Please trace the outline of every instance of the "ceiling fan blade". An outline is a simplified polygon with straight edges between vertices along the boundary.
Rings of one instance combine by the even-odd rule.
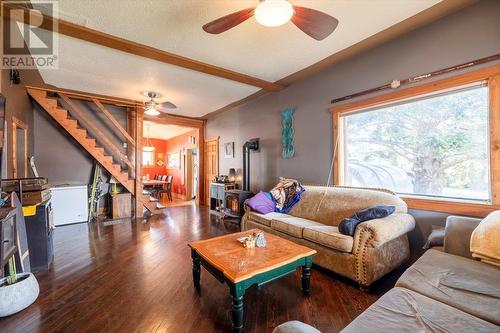
[[[232,28],[245,21],[254,15],[255,6],[251,8],[248,8],[225,16],[208,23],[203,26],[203,30],[208,33],[215,34],[219,34]]]
[[[297,6],[293,6],[295,13],[291,20],[298,28],[311,37],[317,40],[322,40],[329,36],[336,28],[339,23],[337,19],[323,12],[308,8]]]
[[[159,103],[157,110],[163,112],[167,112],[167,110],[172,109],[176,109],[177,107],[176,105],[170,102]]]

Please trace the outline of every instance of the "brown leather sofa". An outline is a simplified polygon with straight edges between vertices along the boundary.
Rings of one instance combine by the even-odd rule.
[[[395,268],[408,259],[410,254],[407,233],[414,229],[415,223],[414,218],[407,213],[407,206],[405,202],[392,192],[385,190],[339,187],[304,186],[306,190],[303,194],[301,199],[288,214],[272,213],[264,215],[247,210],[242,220],[242,230],[257,228],[283,237],[316,250],[317,254],[313,258],[313,263],[358,282],[362,286],[368,286]],[[353,237],[339,233],[338,227],[341,220],[361,210],[376,205],[395,205],[396,211],[388,217],[364,222],[358,225]]]
[[[472,259],[477,257],[474,252],[477,234],[482,228],[476,228],[481,220],[461,217],[449,217],[446,225],[444,251],[430,249],[402,275],[394,288],[385,294],[344,329],[341,333],[391,332],[500,332],[500,268],[495,265]],[[317,330],[305,324],[296,322],[288,322],[277,327],[273,333],[320,333]],[[488,226],[488,239],[496,239],[500,236],[499,222],[500,214],[493,214],[481,222],[482,227]],[[490,253],[487,261],[500,259],[499,243],[493,245],[494,255]]]

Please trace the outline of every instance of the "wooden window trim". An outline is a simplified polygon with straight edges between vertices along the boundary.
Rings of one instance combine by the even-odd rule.
[[[339,169],[343,164],[344,155],[341,129],[342,114],[348,112],[375,107],[431,93],[481,81],[487,81],[489,92],[490,155],[491,195],[491,203],[478,203],[465,201],[421,198],[401,196],[404,201],[408,204],[409,208],[472,216],[483,217],[495,210],[500,209],[500,65],[493,66],[412,87],[399,90],[389,93],[331,107],[333,126],[333,144],[334,150],[333,177],[335,185],[341,185],[343,181],[343,172]]]
[[[156,164],[156,157],[155,150],[154,150],[150,153],[152,153],[152,165],[142,165],[142,168],[145,169],[151,169],[157,167]],[[142,153],[143,155],[145,151],[143,149]]]

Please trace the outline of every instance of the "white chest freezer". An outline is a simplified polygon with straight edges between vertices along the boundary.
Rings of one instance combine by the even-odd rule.
[[[59,186],[51,188],[52,201],[53,217],[55,226],[59,226],[74,223],[87,222],[88,218],[88,189],[87,185],[80,185],[76,186]]]

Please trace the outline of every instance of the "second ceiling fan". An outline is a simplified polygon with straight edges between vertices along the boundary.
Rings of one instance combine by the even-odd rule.
[[[288,0],[262,0],[258,6],[245,9],[239,11],[222,17],[204,25],[203,30],[212,34],[219,34],[228,30],[236,26],[254,16],[259,23],[265,26],[274,27],[282,25],[291,20],[294,25],[311,37],[317,40],[322,40],[329,36],[336,28],[338,24],[337,19],[323,12],[309,8],[297,6],[293,6]]]

